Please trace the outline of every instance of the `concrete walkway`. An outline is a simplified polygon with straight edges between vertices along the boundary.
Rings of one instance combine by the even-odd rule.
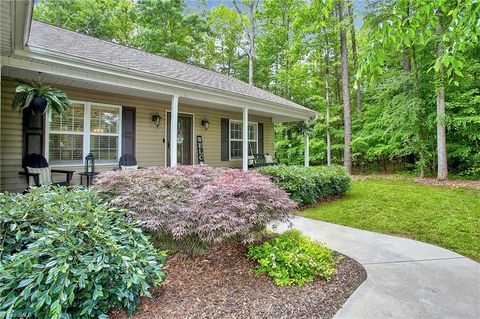
[[[293,228],[299,229],[305,234],[318,241],[324,242],[331,248],[355,259],[367,269],[368,278],[352,295],[345,304],[337,313],[334,318],[367,318],[371,319],[380,318],[465,318],[480,319],[480,264],[472,260],[448,250],[432,245],[408,239],[385,235],[300,217],[293,219]],[[282,231],[287,229],[287,225],[280,225],[277,230]]]

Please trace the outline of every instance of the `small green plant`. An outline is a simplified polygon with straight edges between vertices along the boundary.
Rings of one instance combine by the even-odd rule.
[[[333,256],[333,251],[322,245],[302,235],[300,231],[292,230],[275,237],[273,240],[267,241],[260,245],[248,245],[247,257],[258,262],[255,270],[257,274],[266,274],[271,277],[276,285],[284,286],[293,285],[302,285],[306,283],[314,281],[316,276],[321,276],[328,282],[336,273],[335,265],[339,262]]]
[[[110,207],[95,191],[77,188],[53,187],[44,186],[30,189],[27,195],[9,194],[0,194],[0,246],[0,318],[108,318],[107,314],[111,308],[125,309],[131,314],[136,307],[141,296],[150,296],[149,288],[160,284],[164,277],[162,270],[165,254],[156,250],[142,231],[138,222],[125,220],[125,212]]]
[[[36,81],[31,81],[17,80],[17,85],[15,89],[15,94],[12,101],[12,109],[15,110],[17,109],[21,112],[31,109],[33,112],[38,111],[49,114],[53,111],[65,117],[65,112],[71,107],[72,103],[64,92]]]

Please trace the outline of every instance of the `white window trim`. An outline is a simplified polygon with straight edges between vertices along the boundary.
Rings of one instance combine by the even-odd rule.
[[[236,158],[232,159],[231,156],[231,142],[234,141],[239,141],[243,142],[243,139],[232,139],[231,134],[231,123],[233,123],[242,124],[242,128],[243,130],[243,122],[240,120],[235,120],[229,119],[229,129],[228,127],[229,135],[229,161],[242,161],[242,158]],[[253,124],[255,129],[255,133],[256,139],[254,140],[248,140],[247,143],[250,142],[256,142],[256,153],[258,153],[258,145],[259,147],[258,140],[258,122],[248,122],[248,125]]]
[[[83,154],[81,163],[73,164],[54,164],[49,167],[74,167],[83,166],[85,163],[85,158],[90,151],[90,135],[113,136],[118,136],[118,148],[116,160],[106,163],[95,163],[96,166],[110,166],[113,164],[117,164],[122,153],[122,106],[102,103],[71,100],[73,104],[80,104],[84,105],[84,125],[83,132],[71,132],[55,131],[55,133],[62,133],[74,135],[83,135]],[[101,134],[97,133],[90,133],[90,117],[92,105],[97,106],[102,106],[106,107],[117,108],[119,112],[118,134],[110,133]],[[45,132],[44,153],[46,158],[50,163],[49,154],[49,150],[50,132],[49,121],[47,117],[45,117]]]

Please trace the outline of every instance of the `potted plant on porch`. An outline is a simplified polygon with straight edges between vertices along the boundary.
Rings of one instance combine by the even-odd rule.
[[[21,112],[26,110],[30,110],[34,113],[39,112],[50,114],[53,111],[65,117],[65,112],[72,104],[65,93],[49,86],[36,81],[31,81],[17,80],[18,84],[16,87],[12,103],[12,109],[16,110],[17,109]]]

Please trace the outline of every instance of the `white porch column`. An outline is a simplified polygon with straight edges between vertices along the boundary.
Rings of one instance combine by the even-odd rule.
[[[171,108],[171,117],[170,140],[170,166],[172,167],[176,167],[177,165],[177,137],[178,131],[177,133],[178,121],[178,101],[179,97],[178,95],[174,95],[173,97],[172,95]]]
[[[242,155],[243,153],[242,160],[242,168],[244,172],[248,172],[248,108],[244,108],[243,111],[243,121],[242,134],[243,132],[242,141],[243,150]]]
[[[305,132],[304,135],[304,166],[307,167],[309,166],[309,159],[310,161],[309,154],[309,136],[307,132]]]

